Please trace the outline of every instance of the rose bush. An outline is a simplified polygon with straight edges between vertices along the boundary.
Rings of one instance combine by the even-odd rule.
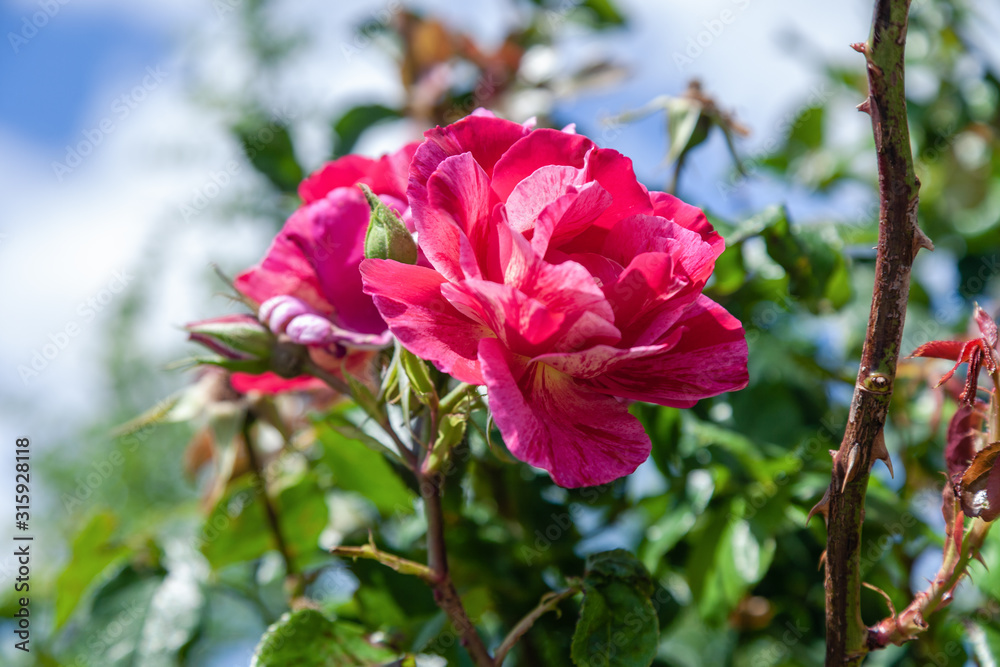
[[[302,182],[298,190],[303,203],[285,224],[260,263],[237,276],[234,287],[258,308],[257,318],[274,333],[308,347],[312,360],[326,370],[339,375],[343,368],[363,376],[372,350],[388,345],[392,337],[369,296],[363,293],[358,265],[364,258],[364,239],[371,210],[358,184],[365,184],[404,220],[409,219],[406,191],[408,166],[416,148],[416,142],[377,160],[351,154],[329,163]],[[274,373],[252,374],[238,372],[232,374],[232,383],[240,392],[255,390],[267,393],[326,387],[322,381],[312,377],[282,378]]]
[[[510,451],[521,460],[549,471],[556,483],[568,487],[602,484],[630,473],[649,456],[651,444],[641,425],[628,411],[628,401],[637,400],[688,408],[700,399],[747,386],[747,347],[741,323],[701,293],[725,244],[700,210],[662,192],[649,192],[637,181],[629,159],[574,132],[531,128],[480,111],[449,126],[428,130],[410,165],[407,195],[422,257],[417,265],[370,258],[360,264],[365,289],[393,333],[406,348],[464,382],[487,386],[490,409]]]

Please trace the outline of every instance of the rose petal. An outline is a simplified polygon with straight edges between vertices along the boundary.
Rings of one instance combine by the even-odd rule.
[[[589,182],[578,188],[576,192],[566,194],[552,202],[543,209],[535,222],[531,245],[540,256],[545,257],[550,247],[557,248],[568,243],[585,230],[613,204],[613,197],[596,182]]]
[[[441,293],[457,310],[470,319],[488,328],[510,348],[522,354],[535,354],[538,347],[548,342],[560,330],[566,318],[565,313],[548,310],[545,305],[510,286],[488,281],[471,279],[457,283],[446,283],[441,286]]]
[[[304,203],[308,204],[323,198],[333,190],[342,187],[350,187],[367,177],[375,163],[373,159],[358,155],[347,155],[337,160],[327,163],[300,183],[298,193]]]
[[[422,358],[432,360],[440,370],[468,383],[483,384],[477,356],[478,340],[493,335],[486,327],[471,320],[455,309],[441,294],[441,285],[447,281],[433,269],[385,260],[367,259],[361,265],[365,293],[371,295],[393,333],[407,349]]]
[[[541,167],[517,184],[506,199],[505,207],[508,221],[513,229],[523,234],[534,230],[536,221],[543,210],[561,196],[572,193],[576,194],[577,188],[585,184],[582,169],[559,165],[547,165]]]
[[[495,164],[516,141],[529,134],[530,130],[519,124],[489,115],[476,114],[468,116],[446,127],[437,127],[425,132],[425,140],[415,152],[410,168],[407,194],[411,204],[427,201],[426,185],[429,178],[437,169],[440,163],[449,157],[469,152],[488,176],[492,177]]]
[[[572,378],[544,364],[526,364],[508,355],[500,342],[493,338],[480,341],[479,356],[487,386],[491,412],[509,450],[516,457],[534,466],[548,470],[556,484],[569,488],[604,484],[631,473],[648,457],[651,447],[650,441],[639,421],[629,414],[626,406],[615,399],[587,389]]]
[[[657,345],[636,347],[623,349],[606,345],[598,345],[576,352],[543,354],[532,359],[533,362],[544,363],[566,374],[579,379],[590,379],[606,373],[625,362],[650,358],[668,350],[674,346],[683,334],[682,330],[677,330],[672,337],[665,342]]]
[[[585,155],[594,147],[593,142],[586,137],[546,128],[533,131],[510,146],[496,163],[492,176],[492,186],[494,191],[501,200],[506,200],[520,183],[541,168],[554,165],[583,168]]]
[[[511,250],[504,271],[504,283],[538,300],[552,310],[572,315],[584,311],[591,311],[611,323],[614,319],[614,312],[603,292],[586,268],[572,261],[567,261],[557,264],[548,263],[540,257],[522,235],[502,225],[498,232],[500,238],[509,237]]]
[[[682,327],[683,334],[675,344],[652,356],[624,361],[600,376],[589,381],[596,389],[617,396],[675,407],[691,407],[700,399],[744,388],[749,380],[747,369],[747,345],[742,325],[723,308],[705,296],[700,296],[684,312],[677,322],[677,327]],[[664,340],[670,340],[677,333],[671,332]]]
[[[725,248],[725,243],[723,239],[714,229],[701,209],[691,205],[668,193],[655,191],[649,193],[653,206],[654,215],[663,217],[699,234],[705,242],[711,246],[717,258]]]
[[[481,266],[485,266],[489,249],[491,198],[488,179],[484,171],[475,161],[469,152],[444,159],[427,181],[427,201],[414,201],[412,209],[421,248],[432,265],[447,278],[457,281],[466,277],[482,277]]]
[[[619,222],[609,234],[604,245],[603,254],[626,266],[639,254],[653,252],[669,254],[677,264],[677,273],[684,273],[700,288],[712,273],[721,245],[713,246],[705,242],[699,234],[661,217],[645,215],[629,216]]]
[[[236,392],[245,393],[255,391],[270,395],[292,391],[310,391],[325,390],[329,391],[329,387],[322,381],[314,377],[308,376],[301,376],[289,379],[283,378],[272,372],[268,372],[258,375],[237,372],[230,374],[230,384]]]
[[[296,223],[289,236],[309,262],[317,278],[324,297],[332,306],[336,320],[343,327],[365,333],[379,333],[385,330],[385,324],[370,298],[363,293],[361,277],[358,268],[364,257],[364,241],[370,219],[370,208],[360,189],[339,188],[325,197],[299,209],[292,217],[305,219]]]
[[[357,183],[365,183],[378,195],[388,195],[405,202],[409,165],[420,142],[412,142],[398,151],[383,156],[377,160],[356,155],[348,155],[326,164],[303,181],[298,188],[299,195],[306,204],[323,198],[334,189],[342,187],[357,187]]]
[[[272,243],[264,258],[260,263],[238,275],[233,284],[239,292],[258,304],[264,303],[270,298],[281,295],[294,295],[306,302],[315,309],[330,312],[332,307],[323,294],[312,265],[291,237],[298,226],[305,226],[308,220],[305,216],[293,215]]]
[[[678,275],[674,257],[665,253],[651,252],[637,255],[612,284],[607,284],[603,290],[615,313],[615,323],[623,331],[629,332],[633,338],[626,339],[628,344],[644,344],[654,341],[679,318],[686,305],[698,297],[701,285],[694,283],[683,273]]]
[[[634,215],[651,215],[653,211],[648,192],[636,179],[630,159],[614,150],[594,148],[586,157],[585,171],[588,180],[595,180],[613,197],[613,204],[598,217],[587,231],[577,237],[566,246],[566,252],[589,252],[600,251],[609,230],[615,227],[621,220]]]

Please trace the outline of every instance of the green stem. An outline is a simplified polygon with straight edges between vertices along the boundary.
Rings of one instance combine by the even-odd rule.
[[[433,574],[428,566],[379,550],[371,540],[369,544],[357,547],[343,546],[334,547],[331,551],[333,555],[355,559],[362,558],[374,560],[402,574],[416,576],[428,582],[433,582]]]
[[[349,397],[351,393],[350,388],[346,382],[332,373],[320,367],[310,359],[307,358],[303,363],[301,371],[305,374],[311,375],[322,380],[337,392]]]
[[[532,627],[536,620],[549,611],[555,610],[562,601],[582,591],[582,584],[578,584],[558,593],[551,592],[543,596],[539,604],[520,621],[515,626],[508,634],[495,652],[494,660],[496,667],[500,667],[508,653],[522,636]]]
[[[256,451],[256,446],[251,432],[251,428],[255,418],[252,410],[248,410],[242,426],[242,433],[250,465],[259,486],[266,517],[269,528],[286,569],[286,577],[293,597],[301,596],[304,591],[304,581],[298,573],[292,556],[285,539],[277,510],[270,496],[267,486],[267,482],[261,461]]]
[[[444,415],[452,413],[461,401],[465,398],[469,391],[473,389],[473,385],[466,383],[461,383],[439,401],[438,413]]]

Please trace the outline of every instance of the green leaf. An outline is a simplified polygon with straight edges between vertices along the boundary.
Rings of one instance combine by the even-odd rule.
[[[778,171],[786,171],[792,162],[810,152],[821,148],[823,143],[824,108],[820,106],[811,106],[804,109],[791,122],[783,145],[780,150],[773,152],[760,162],[765,165]]]
[[[970,633],[970,637],[974,653],[979,660],[979,664],[987,665],[996,663],[990,661],[995,660],[996,656],[1000,656],[1000,628],[995,624],[991,625],[984,623],[977,623],[974,627],[978,632],[974,634]]]
[[[286,613],[275,623],[269,627],[255,651],[250,667],[354,667],[384,665],[399,659],[398,653],[369,642],[360,626],[342,621],[332,622],[317,610],[305,609],[296,612]]]
[[[816,149],[822,147],[823,139],[824,106],[806,107],[797,117],[790,128],[788,139],[789,144],[795,144],[805,149]]]
[[[232,485],[207,518],[198,539],[203,553],[214,568],[218,569],[232,564],[256,559],[278,547],[269,528],[260,487],[255,480],[244,478]],[[307,474],[273,494],[276,513],[279,517],[284,539],[293,558],[297,561],[318,550],[319,535],[327,525],[329,516],[323,493],[314,475]]]
[[[579,6],[589,9],[595,20],[595,26],[599,29],[615,26],[620,26],[625,24],[625,17],[612,0],[584,0]]]
[[[688,532],[694,525],[696,521],[696,515],[686,507],[677,507],[663,514],[661,518],[647,529],[649,540],[642,552],[642,559],[647,568],[654,569],[663,558]]]
[[[410,382],[410,388],[424,405],[431,405],[437,402],[436,389],[426,362],[404,348],[399,348],[401,364]]]
[[[75,653],[79,664],[101,665],[108,667],[172,667],[180,663],[180,652],[191,642],[200,623],[205,599],[199,583],[192,578],[179,574],[166,575],[161,569],[141,571],[129,565],[102,588],[95,597],[89,619],[81,629]]]
[[[407,514],[412,513],[415,496],[394,471],[383,456],[359,441],[350,439],[325,424],[318,424],[318,436],[324,452],[322,460],[331,470],[335,485],[341,489],[358,493],[372,502],[382,515],[401,513]]]
[[[574,664],[580,667],[600,666],[607,667],[648,667],[655,657],[659,638],[658,619],[651,597],[654,587],[648,572],[640,561],[627,551],[618,549],[593,555],[588,558],[583,591],[583,604],[572,642],[571,655]]]
[[[185,328],[193,341],[198,342],[229,359],[244,359],[248,357],[258,359],[269,359],[275,340],[273,334],[256,321],[218,321],[208,320],[187,325]]]
[[[674,163],[683,155],[706,139],[708,127],[701,122],[703,106],[696,100],[684,97],[676,97],[666,101],[668,125],[669,148],[664,163],[669,164]]]
[[[725,296],[731,294],[744,285],[747,279],[741,245],[727,243],[726,249],[716,261],[715,269],[713,274],[714,278],[712,289],[717,296]]]
[[[259,117],[252,117],[245,120],[232,129],[240,142],[247,157],[253,166],[281,191],[290,194],[296,193],[299,183],[303,180],[304,174],[295,157],[291,138],[286,125],[276,120],[269,121]]]
[[[335,136],[334,157],[341,157],[351,152],[361,135],[370,127],[384,121],[401,117],[401,113],[397,110],[381,105],[376,104],[352,107],[333,123],[333,128]]]
[[[193,364],[216,366],[227,369],[232,372],[240,372],[258,375],[271,370],[271,366],[267,360],[235,360],[222,358],[204,357],[196,357],[188,360]]]
[[[677,453],[682,433],[682,411],[675,408],[650,406],[645,408],[639,408],[645,427],[650,434],[653,443],[651,455],[657,467],[668,478],[676,474],[678,460]]]
[[[758,538],[747,521],[737,518],[727,505],[716,509],[705,523],[700,534],[691,538],[695,546],[688,559],[688,575],[693,598],[697,601],[700,614],[705,619],[717,622],[723,620],[743,597],[749,588],[758,583],[770,566],[775,552],[775,542],[772,537]]]
[[[423,464],[424,473],[441,470],[446,464],[450,451],[461,442],[465,435],[468,417],[461,414],[446,414],[441,417],[437,436],[431,452]]]
[[[841,251],[842,245],[833,228],[821,230],[805,230],[792,227],[784,207],[773,207],[762,213],[764,224],[761,234],[766,243],[768,253],[787,273],[789,280],[789,293],[807,306],[812,311],[817,313],[823,305],[838,309],[846,305],[851,296],[851,284],[847,262]]]
[[[72,555],[67,565],[59,575],[56,582],[56,588],[59,592],[55,602],[55,615],[54,624],[56,629],[61,628],[68,619],[96,578],[115,564],[119,564],[132,553],[132,549],[112,539],[118,523],[116,516],[109,512],[101,512],[93,515],[76,536],[72,545]]]

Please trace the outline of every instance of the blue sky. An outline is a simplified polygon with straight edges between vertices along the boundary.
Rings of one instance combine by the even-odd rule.
[[[0,77],[5,89],[17,93],[0,96],[0,124],[31,142],[41,151],[60,154],[66,144],[76,139],[96,94],[108,80],[139,72],[162,57],[171,46],[169,36],[163,31],[109,7],[92,11],[82,11],[72,3],[62,6],[53,0],[52,5],[60,9],[50,17],[36,4],[10,3],[0,4],[0,23],[3,27],[3,56],[0,60]]]

